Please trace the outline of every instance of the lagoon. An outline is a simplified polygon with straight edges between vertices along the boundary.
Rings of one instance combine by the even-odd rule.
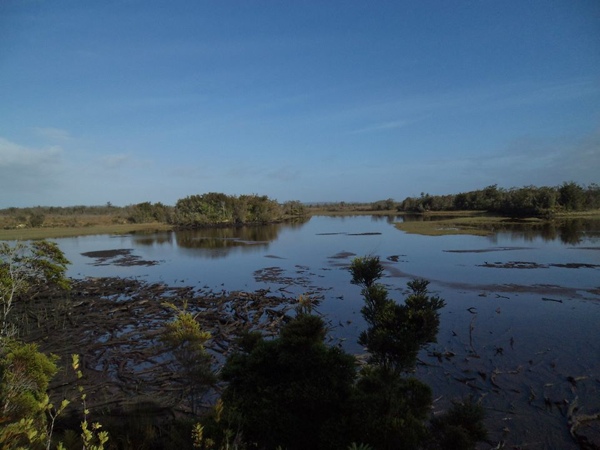
[[[447,301],[442,313],[438,343],[422,354],[417,374],[433,387],[436,409],[445,409],[451,400],[468,394],[481,401],[487,412],[491,441],[532,448],[578,448],[568,430],[570,405],[572,413],[600,413],[600,229],[593,223],[562,233],[538,232],[526,229],[499,230],[491,236],[423,236],[403,233],[393,225],[404,218],[393,216],[359,216],[333,217],[317,216],[303,222],[227,229],[213,229],[118,236],[89,236],[54,240],[72,263],[68,275],[75,278],[117,276],[177,286],[196,286],[218,291],[252,291],[263,288],[285,296],[309,295],[320,302],[317,308],[331,326],[331,340],[357,355],[365,351],[355,342],[364,325],[360,313],[362,302],[359,288],[350,284],[349,264],[354,256],[378,255],[386,268],[382,282],[388,286],[392,297],[402,302],[407,281],[419,277],[431,281],[430,290]],[[121,250],[112,257],[100,257],[105,250]]]

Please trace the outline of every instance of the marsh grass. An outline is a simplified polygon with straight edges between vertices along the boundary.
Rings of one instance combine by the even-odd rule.
[[[101,223],[93,224],[89,224],[74,226],[57,226],[51,227],[47,226],[36,228],[0,229],[0,240],[26,240],[47,239],[91,235],[95,235],[126,234],[142,232],[146,233],[172,230],[172,225],[161,223],[127,224]]]
[[[491,235],[499,231],[517,228],[535,228],[566,219],[600,219],[600,210],[563,214],[557,214],[551,219],[531,217],[527,218],[512,218],[494,215],[488,215],[484,212],[460,211],[450,212],[428,213],[417,216],[415,220],[407,220],[395,223],[396,228],[410,234],[417,234],[431,236],[458,235],[469,235],[484,236]]]

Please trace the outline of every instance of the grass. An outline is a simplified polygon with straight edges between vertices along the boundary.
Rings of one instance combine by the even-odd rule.
[[[172,229],[172,226],[164,223],[146,223],[144,224],[92,224],[84,226],[65,226],[12,229],[0,229],[0,240],[32,240],[82,236],[87,235],[96,235],[127,234],[145,232],[167,231]]]
[[[108,214],[81,214],[79,215],[46,215],[43,226],[39,227],[25,226],[13,216],[0,215],[0,240],[28,240],[69,237],[89,235],[124,234],[173,230],[171,225],[156,222],[139,224],[129,223],[121,216]],[[492,216],[480,211],[452,211],[430,212],[419,215],[422,220],[398,222],[394,226],[407,233],[434,236],[463,234],[484,236],[493,234],[499,230],[517,227],[534,227],[567,219],[587,219],[600,220],[600,210],[571,213],[560,213],[550,220],[535,218],[515,219],[499,216]],[[334,207],[330,206],[309,208],[309,215],[341,216],[362,215],[411,216],[394,210],[372,211],[365,205],[346,205],[342,207]]]
[[[485,236],[494,234],[499,231],[514,228],[532,228],[567,219],[600,219],[600,210],[573,213],[563,213],[555,215],[553,219],[531,218],[521,218],[517,219],[500,216],[488,215],[484,212],[462,211],[426,213],[419,216],[424,220],[407,221],[395,223],[396,228],[410,234],[417,234],[431,236],[456,235],[472,235]]]
[[[399,222],[395,224],[396,228],[410,234],[418,234],[431,236],[454,235],[463,234],[484,236],[494,234],[496,227],[505,226],[505,218],[499,217],[482,217],[468,216],[466,217],[456,217],[447,219]]]

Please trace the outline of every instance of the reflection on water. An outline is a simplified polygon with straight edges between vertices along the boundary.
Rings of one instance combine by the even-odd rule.
[[[508,219],[502,223],[495,222],[487,224],[481,222],[480,227],[498,233],[509,233],[512,240],[517,240],[534,241],[541,237],[545,241],[554,241],[558,239],[564,244],[575,245],[581,243],[583,238],[592,239],[596,239],[600,238],[600,219],[564,218],[546,222],[533,222]],[[434,216],[412,215],[403,215],[401,221],[408,222],[454,220],[465,216]]]
[[[403,216],[395,215],[374,215],[370,217],[373,222],[385,222],[389,224],[393,224],[401,219],[398,219]]]
[[[138,245],[143,246],[148,246],[169,244],[173,244],[174,234],[169,232],[161,232],[163,233],[158,233],[144,234],[146,233],[139,234],[135,234],[132,236],[133,242]]]
[[[600,342],[597,338],[600,319],[600,292],[598,278],[600,259],[600,220],[571,219],[533,226],[511,225],[489,236],[456,235],[431,237],[404,233],[392,225],[401,218],[394,216],[355,216],[351,217],[313,217],[309,221],[254,227],[184,231],[151,235],[103,236],[57,239],[60,248],[73,263],[68,274],[73,277],[102,276],[141,277],[145,280],[227,291],[265,289],[286,296],[317,295],[322,300],[318,310],[328,321],[333,339],[340,339],[347,350],[358,354],[365,351],[356,342],[365,325],[359,312],[363,305],[359,287],[351,284],[347,268],[354,255],[379,255],[386,269],[384,281],[393,299],[403,299],[407,281],[413,278],[425,278],[431,281],[430,289],[448,302],[442,313],[438,345],[433,348],[441,354],[456,354],[451,360],[428,359],[418,372],[433,388],[440,405],[456,396],[475,395],[488,408],[490,436],[496,441],[505,440],[508,447],[549,448],[573,448],[566,424],[564,400],[572,401],[577,394],[585,411],[597,411],[600,406],[599,386],[595,381],[600,370]],[[141,259],[161,262],[151,266],[93,265],[83,253],[111,249],[128,249]],[[527,446],[533,437],[546,439],[553,445]],[[567,377],[590,377],[577,383],[577,393]],[[546,399],[563,408],[547,409]],[[473,347],[481,357],[473,358]]]
[[[269,243],[276,241],[283,230],[300,230],[310,219],[302,219],[282,223],[251,226],[196,229],[192,230],[181,230],[169,233],[159,233],[148,235],[133,235],[133,241],[139,246],[151,246],[169,244],[174,245],[184,252],[186,249],[193,250],[191,254],[212,258],[220,258],[227,257],[232,251],[253,252],[267,248]]]

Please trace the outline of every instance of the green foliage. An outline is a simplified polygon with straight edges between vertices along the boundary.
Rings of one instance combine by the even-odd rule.
[[[283,214],[294,217],[304,216],[307,214],[307,210],[305,206],[301,202],[297,201],[287,201],[282,205],[283,210]]]
[[[357,257],[351,262],[350,271],[352,275],[352,283],[367,288],[371,287],[383,274],[383,267],[380,262],[379,257],[373,256],[367,256],[365,257]]]
[[[128,207],[128,221],[134,223],[142,223],[159,222],[163,223],[168,222],[171,214],[172,208],[164,205],[160,202],[153,204],[150,202],[143,202]]]
[[[248,333],[237,343],[241,350],[229,357],[222,371],[222,379],[228,383],[222,396],[227,425],[216,429],[229,430],[229,434],[211,432],[215,442],[228,442],[233,430],[237,430],[247,444],[261,448],[284,448],[293,449],[374,448],[381,449],[418,448],[430,439],[427,421],[429,417],[432,398],[431,389],[425,384],[403,374],[414,367],[418,351],[425,345],[435,341],[439,324],[439,309],[444,306],[444,300],[429,294],[427,280],[415,280],[408,283],[410,293],[404,304],[400,305],[389,299],[386,287],[375,282],[384,274],[378,257],[357,258],[351,263],[352,282],[361,286],[365,301],[362,313],[370,327],[361,334],[360,341],[370,352],[370,363],[357,374],[355,367],[355,358],[336,347],[330,348],[324,344],[326,329],[322,319],[311,314],[312,309],[307,299],[301,298],[295,317],[283,327],[277,339],[265,340],[256,333]],[[202,437],[207,428],[197,429],[197,435]]]
[[[379,366],[367,366],[362,372],[357,384],[352,400],[351,432],[354,440],[367,443],[377,449],[387,449],[418,448],[426,439],[428,432],[426,424],[429,417],[432,398],[431,389],[425,384],[414,378],[404,378]]]
[[[411,292],[403,306],[388,298],[387,288],[375,282],[383,275],[383,267],[378,257],[355,258],[350,265],[353,283],[363,286],[362,293],[366,303],[361,311],[369,327],[359,335],[359,343],[367,348],[370,354],[369,362],[396,372],[411,370],[416,362],[418,351],[427,344],[435,341],[439,326],[439,311],[445,304],[443,300],[436,296],[430,296],[427,289],[429,282],[425,280],[413,280],[407,284]]]
[[[201,195],[192,195],[177,201],[171,220],[177,226],[189,228],[216,225],[264,224],[282,219],[286,209],[281,207],[276,201],[264,196],[252,195],[230,196],[220,193],[209,193]],[[299,215],[299,202],[288,205],[287,212],[293,211],[294,215]]]
[[[559,201],[564,208],[569,211],[578,211],[584,209],[585,202],[586,198],[586,194],[583,188],[577,184],[573,182],[568,182],[570,183],[565,183],[558,189]]]
[[[455,402],[448,412],[441,416],[433,419],[431,423],[432,433],[432,438],[428,448],[446,450],[475,450],[477,442],[487,439],[487,432],[483,424],[484,415],[484,411],[482,407],[471,399],[461,402]]]
[[[473,210],[493,212],[515,217],[528,216],[550,215],[558,211],[578,211],[600,208],[600,189],[597,184],[591,184],[585,188],[573,182],[567,182],[558,187],[543,187],[527,186],[520,188],[503,189],[493,185],[480,190],[461,193],[455,195],[435,196],[424,194],[419,197],[406,198],[398,207],[398,211],[415,212],[465,210]]]
[[[46,414],[51,411],[53,407],[46,393],[50,380],[56,373],[58,369],[56,365],[57,356],[48,356],[38,351],[38,347],[34,344],[24,344],[8,338],[0,338],[0,425],[0,446],[6,449],[21,448],[42,448],[49,439],[47,429],[47,421]],[[64,410],[65,405],[61,405]]]
[[[246,353],[236,353],[228,359],[221,376],[228,384],[223,394],[226,415],[230,429],[239,429],[247,442],[262,448],[274,448],[279,445],[290,450],[299,449],[341,448],[347,445],[346,408],[355,376],[354,358],[338,348],[327,347],[324,343],[325,325],[319,317],[301,313],[284,327],[279,338],[269,341],[261,339],[250,346],[251,350]]]
[[[211,370],[211,358],[204,346],[211,336],[209,332],[201,330],[199,322],[195,318],[188,310],[185,302],[182,310],[171,304],[166,302],[164,305],[175,311],[176,315],[174,320],[166,324],[164,332],[160,337],[161,342],[175,355],[176,363],[174,369],[182,374],[183,392],[189,396],[193,411],[198,398],[205,393],[209,386],[214,383],[215,377]]]
[[[109,439],[108,431],[101,431],[102,425],[96,422],[90,423],[88,421],[89,410],[87,406],[87,395],[80,384],[78,388],[83,409],[83,420],[81,423],[81,438],[84,450],[102,450]],[[80,362],[79,355],[73,353],[72,358],[72,369],[75,371],[78,381],[84,376],[80,368]]]
[[[396,203],[392,198],[388,198],[390,199],[376,201],[371,204],[371,209],[377,211],[387,211],[394,210],[396,207]]]
[[[0,243],[0,303],[2,307],[0,314],[0,337],[15,334],[16,324],[9,323],[9,314],[16,299],[23,299],[27,296],[31,296],[36,287],[43,285],[53,284],[67,290],[71,285],[65,275],[69,262],[55,243],[44,241],[36,241],[29,244],[19,243],[12,246],[5,242]]]
[[[46,355],[40,352],[35,344],[23,344],[11,338],[17,331],[17,324],[11,322],[9,315],[15,301],[30,298],[34,295],[35,289],[42,285],[53,284],[65,289],[69,289],[69,280],[64,276],[68,262],[56,244],[45,241],[37,241],[27,245],[20,242],[12,246],[6,243],[0,243],[0,302],[2,306],[1,314],[0,345],[0,422],[4,425],[0,433],[0,443],[4,444],[4,448],[18,448],[25,445],[29,448],[41,447],[50,442],[54,422],[58,414],[67,406],[68,402],[64,401],[56,411],[52,405],[46,392],[50,379],[57,373],[56,357]],[[47,416],[51,418],[51,426],[47,429]]]
[[[43,225],[45,218],[44,214],[40,213],[35,213],[30,216],[29,221],[29,225],[34,228],[40,227]]]
[[[50,381],[58,370],[56,363],[58,358],[52,355],[48,356],[40,352],[35,344],[24,344],[8,338],[1,338],[0,346],[0,447],[7,450],[18,449],[50,449],[53,442],[53,432],[56,420],[64,411],[71,402],[65,398],[57,408],[51,403],[47,392]],[[80,385],[79,393],[83,408],[83,417],[79,445],[88,450],[103,450],[108,440],[108,433],[101,430],[101,424],[88,422],[89,411],[86,405],[86,394]],[[78,355],[73,355],[72,366],[79,380],[84,376],[79,368],[80,364]],[[64,445],[59,443],[56,449],[65,449]]]

